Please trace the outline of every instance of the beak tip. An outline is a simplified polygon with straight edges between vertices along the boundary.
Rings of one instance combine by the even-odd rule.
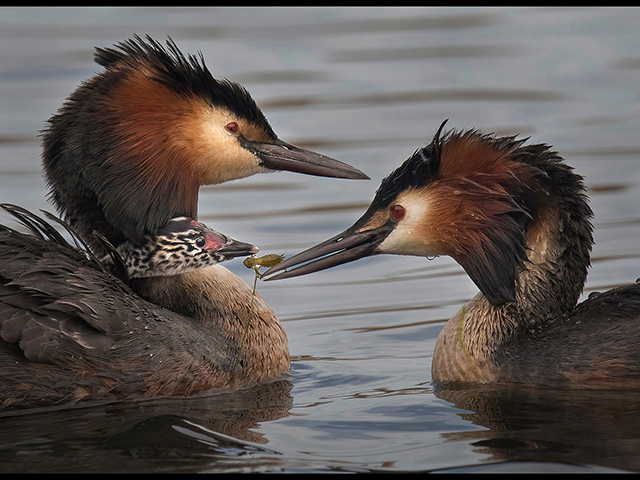
[[[393,227],[392,223],[388,222],[382,226],[364,231],[355,231],[355,225],[341,233],[327,240],[293,256],[266,271],[263,276],[263,280],[277,280],[296,277],[324,270],[379,253],[376,249],[379,243],[384,240]]]
[[[365,173],[358,170],[358,173],[355,173],[353,177],[351,177],[352,179],[363,180],[370,180],[371,178],[366,174]]]
[[[261,275],[260,279],[264,281],[268,281],[285,279],[290,277],[290,271],[283,269],[279,269],[275,267],[269,270],[268,270],[263,274]]]

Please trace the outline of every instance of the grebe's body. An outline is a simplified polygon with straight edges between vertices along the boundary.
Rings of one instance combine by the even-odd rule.
[[[171,219],[155,236],[145,235],[137,242],[127,242],[119,247],[121,271],[134,282],[138,282],[146,301],[84,252],[72,247],[60,238],[48,235],[52,229],[35,216],[19,211],[18,217],[30,225],[44,226],[47,230],[41,239],[0,225],[0,409],[46,406],[71,402],[165,395],[188,395],[212,389],[238,387],[274,378],[289,370],[289,358],[286,335],[274,314],[258,295],[254,300],[251,313],[252,291],[243,281],[216,263],[225,259],[256,253],[256,247],[234,241],[190,219]]]
[[[374,254],[386,253],[425,256],[449,255],[462,266],[481,292],[445,325],[437,341],[432,364],[432,377],[436,382],[521,383],[592,388],[640,388],[640,284],[634,284],[597,295],[576,306],[586,278],[592,244],[591,214],[582,179],[545,145],[528,145],[514,138],[499,138],[474,131],[438,135],[429,146],[421,149],[384,180],[367,212],[349,229],[331,239],[293,257],[266,272],[265,278],[285,278],[312,272]]]

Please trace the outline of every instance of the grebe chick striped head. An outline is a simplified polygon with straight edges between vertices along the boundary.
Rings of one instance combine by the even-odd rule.
[[[251,255],[258,252],[258,248],[253,245],[235,240],[223,234],[213,230],[201,223],[187,217],[178,217],[169,221],[154,235],[149,234],[136,241],[128,241],[120,245],[116,249],[123,263],[129,278],[143,278],[173,275],[208,267],[232,258]]]

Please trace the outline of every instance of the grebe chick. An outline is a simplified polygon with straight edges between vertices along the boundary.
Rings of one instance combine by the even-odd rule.
[[[358,169],[320,154],[291,145],[280,140],[249,93],[240,84],[214,78],[206,66],[202,56],[184,56],[170,38],[166,47],[149,37],[144,40],[136,36],[111,48],[96,48],[95,59],[105,70],[80,85],[51,119],[43,135],[43,165],[52,200],[67,222],[84,238],[93,241],[93,231],[97,231],[115,245],[148,233],[154,233],[171,218],[183,216],[197,218],[198,189],[202,185],[217,184],[259,173],[282,170],[329,177],[363,179],[368,177]]]
[[[204,268],[237,257],[251,255],[258,252],[258,248],[253,245],[232,239],[221,233],[212,230],[207,226],[188,217],[178,217],[171,220],[166,224],[154,235],[147,234],[138,240],[129,240],[118,246],[116,250],[118,261],[121,262],[128,278],[147,278],[159,276],[170,276]],[[108,256],[101,261],[108,264],[112,257]]]
[[[189,395],[212,389],[238,387],[269,380],[289,370],[289,357],[286,335],[274,314],[258,296],[254,301],[252,318],[248,313],[253,292],[243,281],[216,263],[238,256],[250,255],[258,251],[253,245],[237,242],[188,218],[172,219],[154,235],[146,235],[136,242],[123,243],[113,255],[126,270],[126,274],[151,301],[139,297],[123,282],[107,271],[114,265],[103,266],[87,251],[73,247],[42,218],[5,204],[5,209],[22,221],[35,233],[27,234],[0,225],[0,409],[20,409],[93,400],[111,400],[163,395]]]
[[[338,235],[288,259],[264,273],[267,279],[287,278],[314,272],[370,255],[386,253],[429,257],[447,254],[458,262],[481,291],[448,322],[439,335],[433,356],[432,377],[435,382],[518,383],[579,388],[640,388],[640,284],[634,284],[608,291],[576,305],[586,277],[592,244],[591,210],[588,205],[583,181],[548,145],[532,145],[514,137],[501,138],[474,131],[439,133],[429,145],[418,150],[383,181],[367,211],[353,226]]]

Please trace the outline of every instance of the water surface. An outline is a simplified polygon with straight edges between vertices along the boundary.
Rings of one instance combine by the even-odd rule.
[[[50,209],[41,172],[38,132],[79,82],[101,69],[92,62],[92,46],[108,46],[136,34],[174,39],[185,52],[202,51],[214,75],[238,81],[248,88],[281,138],[353,164],[368,173],[372,181],[331,180],[286,173],[258,176],[200,191],[200,218],[217,230],[260,246],[262,252],[290,255],[342,231],[363,213],[381,179],[430,139],[445,118],[450,127],[531,137],[531,141],[551,143],[586,180],[595,214],[595,248],[585,295],[640,278],[640,135],[640,10],[636,8],[559,9],[541,8],[11,8],[0,8],[0,200],[33,209]],[[291,374],[278,382],[246,391],[194,398],[97,405],[0,417],[0,470],[4,472],[356,472],[477,471],[568,472],[620,470],[640,471],[640,402],[636,394],[591,395],[568,392],[480,389],[437,391],[430,381],[430,363],[435,340],[445,321],[476,293],[475,286],[452,260],[378,256],[298,279],[259,284],[259,291],[280,317],[289,338],[293,362]],[[251,283],[253,274],[238,261],[227,266]]]

